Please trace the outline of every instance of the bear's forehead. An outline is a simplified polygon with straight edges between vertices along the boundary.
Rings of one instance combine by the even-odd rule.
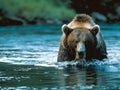
[[[75,41],[78,40],[76,41],[80,40],[85,41],[89,41],[89,40],[93,41],[94,38],[91,32],[87,29],[82,28],[78,28],[74,30],[73,30],[68,37],[68,41],[71,42]]]
[[[71,34],[76,35],[85,34],[89,34],[90,32],[90,30],[89,29],[80,27],[81,28],[74,28],[72,32],[71,33]]]
[[[91,36],[91,34],[89,30],[88,29],[76,28],[78,29],[74,29],[70,34],[68,37],[70,37],[68,38],[72,40],[76,39],[83,38]]]

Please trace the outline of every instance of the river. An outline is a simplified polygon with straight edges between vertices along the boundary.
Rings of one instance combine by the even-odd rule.
[[[0,90],[120,90],[120,26],[118,25],[107,25],[101,24],[100,27],[105,40],[107,46],[108,58],[107,60],[99,61],[96,60],[88,63],[86,67],[77,67],[75,62],[66,62],[58,63],[57,60],[57,55],[59,47],[59,41],[62,33],[61,30],[61,26],[22,26],[0,27]]]

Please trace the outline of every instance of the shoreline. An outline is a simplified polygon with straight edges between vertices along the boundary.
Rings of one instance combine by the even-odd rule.
[[[62,21],[64,20],[52,19],[46,19],[42,18],[31,20],[32,21],[20,18],[16,18],[2,17],[0,20],[0,27],[6,26],[4,27],[9,26],[22,26],[37,25],[61,25],[67,23],[68,23],[73,19],[66,20]],[[107,20],[105,21],[100,18],[99,19],[95,17],[92,17],[95,22],[99,24],[120,24],[120,21],[118,20]]]

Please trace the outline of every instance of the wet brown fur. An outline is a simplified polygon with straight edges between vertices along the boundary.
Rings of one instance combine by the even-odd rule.
[[[66,35],[63,31],[63,34],[61,38],[59,51],[58,53],[58,57],[57,59],[59,62],[69,60],[67,61],[71,60],[74,60],[75,58],[75,56],[76,52],[74,48],[71,48],[75,45],[72,44],[71,43],[72,41],[76,39],[77,39],[77,35],[76,35],[79,31],[76,31],[76,34],[75,33],[74,31],[73,35],[69,36],[71,35]],[[85,14],[78,14],[80,15],[76,15],[73,19],[67,26],[74,30],[76,30],[77,28],[79,29],[83,29],[86,33],[88,30],[88,33],[90,29],[95,25],[96,25],[90,16]],[[99,59],[107,58],[106,46],[102,36],[100,32],[98,33],[101,40],[100,43],[95,41],[97,41],[97,40],[96,36],[93,41],[92,39],[92,42],[95,42],[95,47],[93,45],[92,48],[91,47],[91,45],[88,45],[87,47],[92,49],[89,50],[92,51],[90,50],[94,51],[90,53],[93,53],[93,54],[91,54],[91,57]],[[98,50],[92,50],[93,49],[96,47],[97,47],[97,44],[101,44],[102,45],[98,45],[99,46]],[[94,57],[94,55],[95,53],[96,55],[96,57]],[[84,37],[87,38],[92,38],[90,37]],[[74,45],[72,46],[70,45]]]

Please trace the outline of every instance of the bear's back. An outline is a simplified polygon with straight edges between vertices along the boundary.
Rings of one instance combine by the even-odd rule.
[[[89,15],[83,14],[79,14],[77,15],[76,15],[72,21],[68,24],[68,27],[70,27],[74,29],[75,28],[88,28],[88,29],[92,28],[95,24],[91,17]]]

